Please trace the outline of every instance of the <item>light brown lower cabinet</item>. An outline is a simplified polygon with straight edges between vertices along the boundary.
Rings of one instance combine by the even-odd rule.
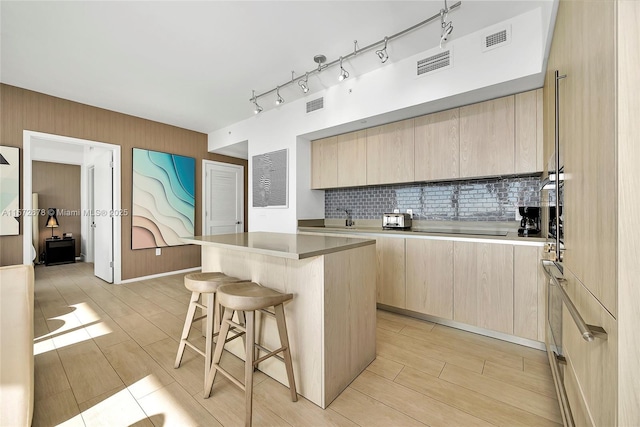
[[[454,246],[454,320],[479,327],[514,335],[513,274],[513,245],[507,244],[461,242],[455,241]]]
[[[565,288],[567,293],[586,323],[604,328],[608,335],[606,340],[598,338],[591,342],[584,341],[569,312],[564,307],[562,322],[562,335],[563,351],[567,361],[564,371],[564,381],[567,395],[576,426],[610,426],[617,425],[616,417],[617,413],[616,395],[618,374],[617,367],[617,321],[569,270],[564,268]],[[624,372],[619,373],[624,377]]]
[[[376,238],[377,270],[377,303],[405,309],[405,295],[405,238]]]
[[[545,278],[540,266],[541,247],[512,244],[466,242],[447,240],[393,237],[376,237],[377,303],[504,333],[541,342],[545,340],[545,312],[546,290]],[[351,235],[323,233],[340,237],[367,238],[367,234],[355,234]]]
[[[513,335],[543,342],[545,335],[545,288],[544,275],[539,261],[542,255],[541,247],[514,245],[514,274],[513,287],[514,299],[513,303],[514,309],[514,328]]]
[[[454,241],[418,239],[407,239],[406,244],[406,308],[413,311],[440,317],[446,319],[453,319],[453,278],[454,274],[453,255]]]

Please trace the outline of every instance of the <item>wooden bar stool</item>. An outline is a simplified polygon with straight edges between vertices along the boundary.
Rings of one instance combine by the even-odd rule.
[[[241,282],[222,286],[217,290],[218,302],[225,308],[219,337],[216,345],[210,370],[206,378],[204,394],[206,398],[210,396],[216,373],[219,371],[231,381],[245,391],[245,404],[246,408],[245,425],[250,427],[252,419],[252,396],[254,368],[261,362],[272,356],[276,357],[285,363],[288,380],[292,401],[297,401],[297,396],[284,312],[283,303],[293,298],[293,294],[284,294],[270,288],[251,282]],[[245,383],[242,383],[219,365],[228,332],[231,327],[246,332],[245,347]],[[279,349],[271,351],[255,343],[255,310],[270,315],[275,316],[281,345]],[[246,328],[232,321],[233,311],[244,312]],[[255,359],[254,350],[255,346],[268,353],[263,356]],[[274,313],[264,309],[274,306]],[[283,357],[276,356],[279,352],[283,352]]]
[[[221,322],[221,317],[219,305],[216,299],[216,292],[221,285],[237,282],[241,282],[242,280],[234,277],[228,276],[220,272],[207,272],[203,273],[189,273],[184,278],[184,285],[192,293],[175,362],[174,367],[179,369],[186,346],[188,346],[205,358],[205,381],[211,365],[212,352],[213,346],[213,338],[218,335]],[[203,351],[188,341],[191,325],[195,322],[206,318],[205,323],[206,327],[205,336],[206,341],[205,350]],[[194,319],[197,307],[202,309],[204,314]],[[207,300],[199,302],[201,296]],[[234,338],[242,334],[237,334]]]

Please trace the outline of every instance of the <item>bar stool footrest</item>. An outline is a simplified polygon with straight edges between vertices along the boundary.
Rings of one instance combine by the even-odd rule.
[[[244,391],[245,391],[245,385],[228,372],[222,368],[220,366],[218,363],[214,363],[213,366],[216,370],[217,371],[221,373],[228,379]]]
[[[283,361],[285,360],[278,356],[277,357],[277,353],[284,352],[287,348],[285,347],[281,347],[281,348],[270,352],[264,356],[261,357],[257,359],[253,362],[254,366],[256,366],[261,362],[273,356]],[[261,346],[258,347],[259,346],[255,345],[263,351],[268,351],[268,350]]]
[[[199,354],[204,357],[206,357],[205,352],[204,352],[195,346],[195,345],[188,341],[184,340],[184,344],[186,345],[195,351]]]

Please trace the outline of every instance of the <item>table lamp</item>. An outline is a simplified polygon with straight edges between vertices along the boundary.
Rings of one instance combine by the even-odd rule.
[[[51,228],[52,230],[52,234],[51,238],[53,239],[54,237],[53,233],[53,229],[59,227],[59,224],[56,215],[56,211],[58,211],[54,208],[48,208],[48,218],[46,224],[46,228]]]

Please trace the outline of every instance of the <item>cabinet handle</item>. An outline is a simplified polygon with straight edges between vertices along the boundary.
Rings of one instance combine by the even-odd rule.
[[[607,341],[607,332],[601,327],[587,324],[582,317],[566,292],[562,284],[566,283],[566,280],[562,278],[557,278],[548,268],[549,265],[553,265],[553,262],[545,260],[541,260],[541,263],[544,273],[559,290],[563,301],[580,332],[584,340],[591,343],[596,337]]]

